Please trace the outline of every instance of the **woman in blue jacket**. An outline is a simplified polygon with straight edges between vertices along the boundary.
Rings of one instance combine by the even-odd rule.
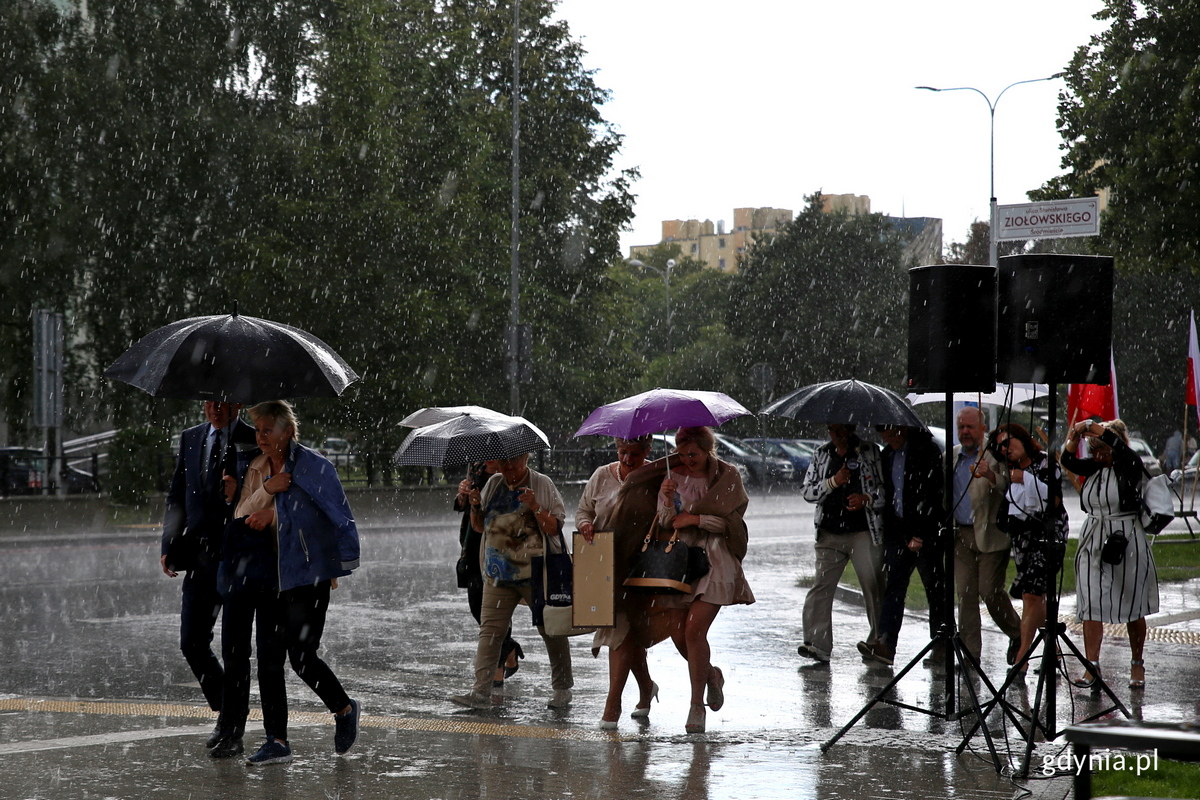
[[[259,638],[259,680],[266,741],[248,761],[252,764],[280,763],[292,760],[287,738],[287,702],[283,668],[285,659],[335,716],[335,752],[342,755],[352,747],[358,732],[359,705],[349,697],[328,665],[318,656],[331,590],[359,564],[359,542],[355,522],[335,468],[327,459],[296,441],[298,426],[294,411],[286,401],[268,401],[248,410],[262,454],[248,465],[235,517],[255,531],[266,532],[274,563],[275,603],[259,610],[258,627],[268,634]]]

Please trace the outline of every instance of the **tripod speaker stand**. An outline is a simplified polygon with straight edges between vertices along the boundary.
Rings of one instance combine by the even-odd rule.
[[[1107,383],[1111,340],[1113,261],[1111,257],[1047,254],[1007,256],[1001,260],[999,275],[998,376],[1003,382],[1044,381],[1049,384],[1048,426],[1055,432],[1058,382]],[[1059,599],[1056,578],[1063,566],[1060,559],[1049,581],[1046,600],[1046,622],[1027,652],[984,708],[987,713],[998,705],[1025,739],[1024,757],[1018,775],[1027,776],[1038,730],[1047,741],[1057,738],[1057,673],[1060,644],[1082,669],[1091,667],[1087,659],[1067,636],[1065,627],[1059,620]],[[1027,716],[1006,700],[1006,692],[1040,646],[1044,647],[1033,707]],[[1093,675],[1092,694],[1106,694],[1113,705],[1088,717],[1085,722],[1118,710],[1128,718],[1129,712],[1099,675]],[[1062,501],[1061,483],[1049,482],[1047,509]],[[956,749],[960,754],[986,717],[981,716]],[[1053,517],[1046,513],[1045,541],[1053,541]]]
[[[953,392],[992,392],[995,388],[997,269],[993,267],[954,265],[936,265],[910,269],[910,296],[908,361],[909,389],[945,392],[945,426],[948,433],[954,428]],[[994,697],[995,690],[957,634],[954,618],[954,521],[952,509],[948,508],[941,524],[944,558],[945,617],[926,646],[841,729],[820,747],[825,753],[879,702],[947,720],[970,714],[982,715],[982,707],[973,682],[964,680],[970,703],[965,711],[956,711],[957,672],[978,674]],[[930,652],[944,652],[944,709],[940,711],[912,706],[886,696]],[[945,459],[944,497],[953,497],[954,469],[952,459]],[[998,773],[1003,768],[986,725],[983,732]]]
[[[983,705],[983,713],[955,750],[961,754],[992,708],[999,706],[1025,740],[1024,758],[1016,775],[1027,776],[1038,730],[1048,742],[1058,737],[1056,707],[1059,643],[1070,654],[1081,669],[1090,669],[1091,665],[1087,658],[1067,636],[1064,624],[1059,621],[1059,598],[1056,579],[1061,573],[1063,562],[1060,555],[1053,567],[1047,589],[1046,602],[1046,621],[1028,650],[1012,669],[992,700]],[[1041,645],[1042,657],[1033,707],[1027,715],[1007,700],[1006,691],[1018,680],[1023,679],[1023,672]],[[1094,695],[1106,694],[1113,704],[1080,721],[1087,722],[1118,710],[1128,718],[1129,712],[1098,673],[1094,674],[1091,690]],[[1047,508],[1052,508],[1062,500],[1060,484],[1051,481],[1048,487]],[[1057,384],[1049,384],[1049,426],[1054,430]],[[1053,515],[1047,512],[1043,535],[1048,543],[1055,538]],[[1045,712],[1045,720],[1040,719],[1042,708]],[[984,736],[991,746],[990,736]]]
[[[1108,363],[1112,345],[1112,258],[1093,255],[1042,254],[1011,255],[1000,260],[1000,318],[998,322],[998,379],[1010,381],[1043,380],[1050,385],[1049,427],[1052,435],[1056,430],[1058,383],[1109,383]],[[1057,676],[1059,645],[1084,669],[1091,666],[1058,619],[1057,575],[1060,562],[1046,592],[1046,622],[1036,639],[985,710],[999,706],[1025,739],[1025,754],[1018,775],[1027,775],[1039,729],[1046,740],[1057,739]],[[1044,650],[1031,714],[1026,715],[1007,701],[1006,692],[1041,644]],[[1119,711],[1128,718],[1129,712],[1100,676],[1093,675],[1092,693],[1105,693],[1113,704],[1083,721]],[[1050,509],[1062,501],[1061,484],[1051,481],[1046,506]],[[1054,526],[1050,513],[1046,513],[1046,541],[1052,541]],[[979,727],[978,721],[957,748],[960,753]]]

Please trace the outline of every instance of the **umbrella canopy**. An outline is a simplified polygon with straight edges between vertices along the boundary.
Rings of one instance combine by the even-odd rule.
[[[1014,406],[1027,403],[1039,397],[1048,397],[1048,385],[1029,383],[999,384],[994,391],[989,393],[969,392],[957,392],[952,394],[953,402],[976,403],[995,406]],[[910,393],[906,397],[910,404],[915,405],[945,401],[945,393],[930,392],[928,393]]]
[[[224,401],[244,404],[291,397],[335,397],[359,377],[336,352],[314,335],[286,324],[235,314],[184,319],[150,332],[126,351],[104,373],[105,377],[125,382],[158,397]]]
[[[901,425],[924,428],[924,424],[915,414],[907,402],[893,391],[873,384],[850,379],[810,385],[800,388],[762,409],[762,413],[768,413],[803,421],[829,424],[840,423]]]
[[[718,426],[731,419],[753,413],[724,393],[717,392],[664,389],[659,388],[598,407],[576,432],[574,436],[605,435],[629,439],[682,426]]]
[[[478,417],[509,418],[509,415],[476,405],[465,405],[461,406],[435,407],[422,408],[400,421],[399,425],[416,428],[435,424],[466,415]]]
[[[549,442],[541,431],[522,417],[498,415],[491,417],[461,415],[442,422],[418,428],[407,436],[394,455],[395,462],[400,465],[451,467],[481,461],[510,458],[538,449],[549,447]]]

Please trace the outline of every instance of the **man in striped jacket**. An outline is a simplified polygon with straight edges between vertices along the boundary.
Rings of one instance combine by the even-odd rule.
[[[816,504],[816,568],[815,581],[806,598],[803,611],[804,642],[798,647],[798,653],[819,662],[829,662],[832,650],[832,606],[837,585],[848,561],[852,562],[863,592],[870,629],[866,640],[859,647],[875,648],[878,644],[880,608],[883,587],[882,564],[882,522],[880,515],[884,506],[884,488],[879,449],[872,443],[859,441],[853,424],[830,424],[828,428],[831,441],[817,449],[805,478],[802,492],[805,499]]]

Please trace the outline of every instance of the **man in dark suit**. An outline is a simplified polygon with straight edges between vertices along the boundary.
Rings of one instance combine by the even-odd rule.
[[[879,643],[873,648],[859,648],[865,658],[888,664],[893,662],[904,611],[907,590],[913,569],[919,570],[929,604],[931,639],[948,615],[944,562],[946,550],[941,529],[943,510],[942,454],[927,430],[902,426],[877,426],[886,446],[882,455],[886,502],[884,510],[884,555],[886,583],[882,605]]]
[[[235,474],[236,450],[239,445],[254,445],[254,429],[237,417],[242,405],[216,401],[204,401],[206,423],[185,430],[181,436],[176,466],[168,495],[163,527],[160,563],[164,573],[173,578],[181,571],[186,571],[182,589],[180,648],[199,682],[209,706],[215,711],[221,711],[224,672],[211,647],[213,630],[223,604],[216,586],[222,536],[233,507],[225,502],[222,480],[223,473]],[[219,724],[207,743],[210,748],[217,743]]]

